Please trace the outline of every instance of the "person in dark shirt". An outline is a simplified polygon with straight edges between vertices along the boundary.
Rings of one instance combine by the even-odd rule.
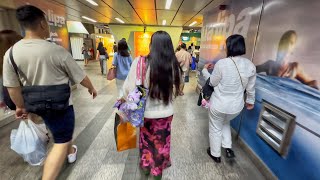
[[[101,72],[103,76],[106,76],[107,68],[106,62],[109,57],[105,47],[104,47],[102,42],[99,42],[97,50],[97,60],[101,60],[100,61]]]
[[[114,53],[118,51],[118,47],[116,42],[114,42],[113,49],[113,51]]]

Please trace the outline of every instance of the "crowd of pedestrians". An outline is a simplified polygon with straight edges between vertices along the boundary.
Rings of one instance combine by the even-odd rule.
[[[72,141],[75,124],[75,116],[71,93],[64,102],[55,102],[63,108],[57,108],[52,104],[45,110],[30,111],[32,103],[30,99],[26,99],[25,89],[28,88],[35,91],[42,88],[49,88],[66,85],[71,86],[71,82],[86,87],[93,100],[98,94],[89,78],[67,50],[62,47],[46,41],[49,36],[49,27],[44,12],[35,6],[25,5],[16,10],[17,19],[25,31],[25,35],[23,38],[14,31],[0,31],[0,38],[5,45],[0,48],[2,65],[0,69],[3,85],[8,92],[8,97],[14,102],[17,119],[31,119],[30,114],[36,114],[42,118],[53,136],[54,144],[46,158],[42,179],[47,180],[56,179],[66,158],[69,163],[74,163],[77,158],[78,148]],[[140,166],[146,175],[152,174],[155,179],[161,179],[163,170],[171,166],[170,152],[171,126],[174,113],[173,102],[179,95],[183,96],[184,83],[188,74],[192,58],[185,44],[181,44],[179,50],[175,53],[170,35],[164,31],[157,31],[151,36],[150,52],[146,57],[145,78],[142,78],[142,84],[149,90],[144,112],[144,126],[140,128],[139,140],[140,160]],[[245,41],[241,35],[233,35],[226,39],[226,58],[222,59],[215,64],[206,64],[202,71],[203,76],[209,80],[210,84],[214,89],[210,101],[210,107],[208,111],[209,119],[209,134],[210,146],[207,151],[208,155],[217,163],[221,163],[221,146],[225,149],[228,158],[236,157],[232,147],[230,121],[239,115],[244,106],[248,109],[254,109],[256,70],[252,62],[241,56],[246,53]],[[122,39],[117,43],[115,42],[113,47],[114,55],[112,64],[116,70],[116,83],[118,91],[117,97],[125,99],[136,87],[136,82],[140,80],[136,72],[140,65],[138,64],[140,57],[136,57],[133,61],[126,39]],[[109,57],[105,47],[100,42],[97,51],[97,58],[100,62],[102,75],[107,75],[106,61]],[[82,49],[86,66],[88,63],[88,49],[85,43]],[[59,93],[68,94],[67,90]]]

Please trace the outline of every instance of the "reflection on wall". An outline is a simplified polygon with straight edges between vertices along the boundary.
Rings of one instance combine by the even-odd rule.
[[[66,23],[66,12],[64,7],[60,6],[57,5],[46,1],[32,0],[24,1],[26,0],[14,0],[16,7],[22,6],[23,5],[30,4],[35,6],[39,8],[46,13],[48,22],[50,27],[50,40],[59,45],[63,46],[64,48],[69,50],[69,37],[67,28]]]
[[[1,9],[0,7],[0,31],[3,30],[13,30],[19,33],[21,32],[20,26],[18,21],[17,20],[15,16],[15,10],[9,9]]]
[[[205,14],[210,17],[204,19],[204,25],[202,29],[201,48],[200,52],[201,56],[200,58],[204,59],[206,61],[213,61],[218,60],[225,57],[225,41],[227,37],[233,34],[240,34],[244,36],[246,41],[247,48],[247,52],[246,57],[250,59],[253,57],[251,55],[253,51],[254,38],[250,37],[251,36],[255,37],[257,30],[256,25],[258,20],[258,16],[252,13],[255,7],[260,5],[259,1],[252,3],[249,7],[244,5],[246,1],[237,2],[232,0],[227,10],[220,10],[217,8],[215,8]]]

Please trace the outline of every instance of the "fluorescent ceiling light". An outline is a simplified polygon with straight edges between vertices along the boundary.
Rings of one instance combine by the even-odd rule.
[[[91,0],[86,0],[86,1],[95,6],[99,6],[98,5],[95,1]]]
[[[196,21],[193,22],[188,26],[192,26],[196,24],[198,22]]]
[[[162,23],[162,25],[166,25],[166,20],[163,20]]]
[[[84,16],[82,16],[82,18],[92,22],[96,23],[97,21],[88,17]]]
[[[115,18],[117,21],[121,23],[126,23],[124,21],[119,18]]]
[[[172,1],[173,0],[167,0],[166,2],[165,9],[170,9]]]

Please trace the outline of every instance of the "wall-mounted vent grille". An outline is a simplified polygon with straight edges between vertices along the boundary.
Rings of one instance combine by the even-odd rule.
[[[272,147],[282,156],[286,156],[288,148],[294,128],[295,124],[295,117],[292,115],[269,103],[265,101],[263,101],[261,111],[257,128],[257,134],[264,140]]]

